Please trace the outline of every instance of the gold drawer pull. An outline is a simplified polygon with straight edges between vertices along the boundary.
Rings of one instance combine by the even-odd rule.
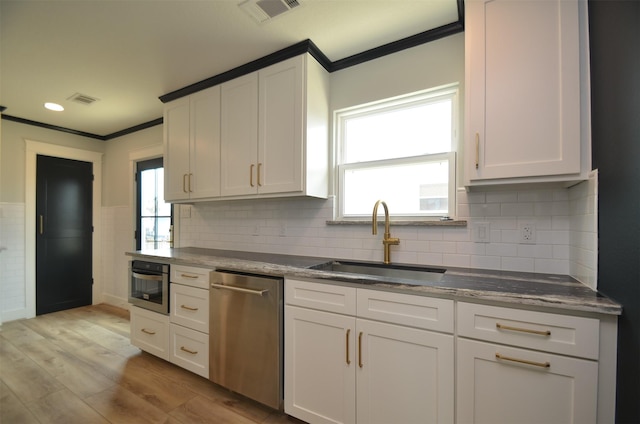
[[[475,168],[476,170],[479,169],[479,154],[480,144],[479,137],[479,133],[476,132],[475,141],[476,152],[475,153]]]
[[[199,278],[197,277],[199,276],[195,275],[196,276],[187,274],[182,273],[181,276],[181,277],[186,278],[194,279]]]
[[[253,178],[253,170],[255,165],[253,164],[251,164],[250,167],[250,186],[253,187],[254,187]]]
[[[180,350],[186,352],[190,354],[195,355],[199,352],[195,351],[193,351],[181,345]]]
[[[364,333],[360,332],[358,338],[358,364],[361,369],[363,367],[362,356],[362,338],[363,334]]]
[[[552,331],[548,330],[535,330],[508,326],[498,323],[496,323],[496,328],[503,330],[507,330],[512,331],[521,332],[538,335],[545,336],[550,336]]]
[[[515,362],[538,367],[545,368],[550,368],[550,362],[538,362],[521,359],[505,356],[498,353],[496,353],[495,356],[496,359],[501,360]]]
[[[199,309],[196,307],[192,307],[185,305],[181,305],[181,308],[187,310],[192,311],[196,311]]]
[[[145,328],[143,328],[140,330],[144,333],[151,335],[155,335],[156,333],[155,331],[149,330]]]
[[[349,365],[350,365],[351,361],[350,360],[349,343],[350,329],[347,329],[346,334],[346,364]]]

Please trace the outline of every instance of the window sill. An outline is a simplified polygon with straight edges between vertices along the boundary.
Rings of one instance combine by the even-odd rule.
[[[394,226],[406,226],[451,227],[467,227],[467,220],[454,220],[442,221],[438,220],[428,221],[392,220],[389,223]],[[342,220],[338,221],[334,220],[335,221],[326,221],[326,225],[372,225],[372,220]],[[384,219],[382,220],[378,220],[378,224],[384,224]]]

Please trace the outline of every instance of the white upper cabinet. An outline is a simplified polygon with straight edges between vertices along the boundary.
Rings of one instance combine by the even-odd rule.
[[[164,151],[165,201],[180,201],[218,197],[220,193],[220,87],[216,86],[166,104],[164,111]]]
[[[577,180],[585,177],[591,168],[588,107],[581,106],[589,103],[587,56],[580,53],[587,49],[586,22],[586,7],[577,0],[466,0],[465,6],[466,102],[466,165],[465,176],[466,184],[471,186],[515,182],[541,182]]]
[[[221,192],[222,196],[252,197],[256,195],[273,197],[303,195],[317,197],[327,197],[328,186],[328,73],[312,58],[306,53],[222,84],[222,115],[221,129],[222,161]]]
[[[256,72],[235,79],[222,84],[221,93],[222,100],[221,123],[221,192],[223,196],[256,194],[258,185],[257,174],[258,110],[258,76]]]

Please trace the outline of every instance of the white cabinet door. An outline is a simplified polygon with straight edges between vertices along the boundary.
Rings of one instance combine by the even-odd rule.
[[[220,86],[215,86],[190,96],[191,109],[190,175],[187,181],[191,199],[219,197],[220,193]]]
[[[179,284],[171,283],[170,288],[170,318],[171,322],[208,334],[209,332],[209,290],[186,286]]]
[[[147,352],[166,360],[169,360],[169,316],[133,306],[130,307],[130,332],[131,344]]]
[[[457,339],[457,422],[462,423],[520,423],[524,424],[559,423],[587,424],[596,422],[598,364],[594,361],[578,359],[540,352],[463,339]]]
[[[467,180],[479,182],[483,180],[579,174],[581,170],[580,55],[578,0],[521,1],[505,0],[467,0],[465,4],[465,34],[467,103],[466,120]]]
[[[165,201],[177,201],[202,198],[211,198],[220,196],[220,87],[213,87],[190,96],[179,99],[167,104],[164,110],[164,155]]]
[[[172,201],[189,199],[189,195],[187,187],[187,179],[190,172],[190,105],[189,98],[185,97],[171,102],[165,105],[163,122],[164,140],[164,157],[163,161],[165,185],[165,201]]]
[[[193,372],[205,378],[209,378],[209,339],[207,334],[172,323],[170,325],[170,349],[169,360],[173,363],[183,368]]]
[[[258,193],[273,193],[302,192],[303,188],[302,172],[303,158],[303,115],[304,111],[303,96],[304,56],[300,56],[275,64],[259,71],[259,105],[258,176],[259,180]]]
[[[357,375],[357,423],[454,423],[454,375],[453,336],[412,328],[366,320],[358,319],[356,334],[358,347],[356,362],[358,366]]]
[[[221,84],[221,195],[226,196],[253,194],[257,193],[258,179],[257,145],[258,141],[258,74],[255,72]]]
[[[296,307],[287,305],[285,311],[285,413],[311,423],[355,423],[356,414],[355,407],[355,367],[355,318],[342,315]]]

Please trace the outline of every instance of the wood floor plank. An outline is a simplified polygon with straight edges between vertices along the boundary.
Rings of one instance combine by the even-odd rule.
[[[155,406],[122,387],[118,386],[104,391],[87,398],[85,401],[97,411],[111,423],[125,423],[129,424],[148,423],[164,423],[168,420],[169,416],[164,412]]]
[[[228,408],[221,407],[214,402],[212,402],[205,398],[198,396],[181,405],[169,413],[170,415],[185,423],[202,424],[256,424],[256,422],[247,418]]]
[[[15,423],[26,424],[39,423],[35,417],[28,409],[1,380],[0,382],[0,423]]]
[[[121,380],[120,385],[164,411],[168,412],[172,410],[196,396],[196,394],[187,388],[176,386],[175,382],[161,375],[148,372],[134,365],[128,363],[125,369]]]
[[[40,398],[63,388],[62,384],[33,361],[22,353],[22,358],[6,360],[4,355],[1,357],[0,378],[24,404],[28,404]],[[14,352],[17,348],[10,341],[2,340],[3,351],[9,351]]]
[[[60,424],[64,423],[71,424],[108,424],[108,421],[96,411],[66,388],[52,393],[40,399],[29,406],[32,411],[39,421],[44,424]]]
[[[302,422],[230,391],[175,365],[144,352],[131,345],[129,339],[129,311],[106,305],[94,305],[1,324],[0,329],[0,423],[98,423],[125,424],[142,422],[172,424],[214,423],[253,424],[303,424]]]

